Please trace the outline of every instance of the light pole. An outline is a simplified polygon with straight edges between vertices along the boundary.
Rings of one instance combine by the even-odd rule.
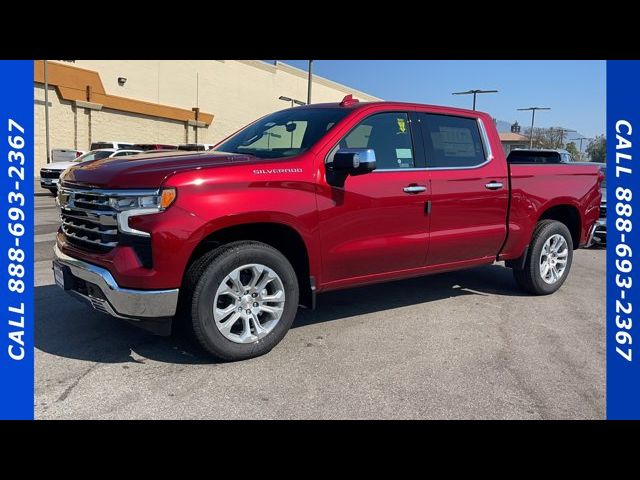
[[[46,154],[46,162],[47,164],[51,163],[50,152],[49,124],[48,91],[48,79],[47,64],[47,60],[43,60],[44,91],[45,107],[45,132]]]
[[[280,96],[279,99],[284,101],[291,102],[291,108],[293,108],[294,104],[301,105],[299,106],[306,105],[306,103],[300,100],[299,100],[285,96]]]
[[[308,85],[307,100],[307,104],[311,104],[312,81],[312,66],[313,60],[309,60],[308,63]]]
[[[516,110],[521,111],[531,111],[532,113],[532,118],[530,136],[530,148],[534,147],[533,146],[533,135],[535,116],[535,112],[538,110],[551,110],[551,108],[549,107],[529,107],[525,108],[520,108]]]
[[[472,89],[474,90],[470,90],[461,92],[453,92],[452,95],[467,95],[472,94],[473,96],[473,109],[475,112],[476,108],[476,95],[478,94],[493,93],[498,93],[498,90],[490,90]]]

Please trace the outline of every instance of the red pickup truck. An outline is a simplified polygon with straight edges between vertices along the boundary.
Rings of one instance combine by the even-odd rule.
[[[493,120],[488,114],[455,108],[391,102],[360,103],[348,96],[340,103],[303,106],[272,113],[238,131],[207,152],[169,152],[96,160],[69,168],[62,176],[58,199],[62,221],[55,248],[54,272],[57,285],[91,304],[96,310],[134,322],[161,334],[169,334],[173,317],[187,319],[201,345],[216,357],[228,360],[245,359],[266,353],[286,335],[300,306],[314,307],[317,293],[372,283],[461,269],[501,261],[513,270],[518,286],[534,294],[550,294],[561,286],[569,274],[574,249],[590,243],[599,213],[602,175],[596,166],[507,164]]]

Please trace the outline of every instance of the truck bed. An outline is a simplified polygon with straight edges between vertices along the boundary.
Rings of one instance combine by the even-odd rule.
[[[510,196],[508,216],[508,229],[507,238],[499,257],[503,260],[512,259],[520,256],[529,243],[531,232],[535,224],[545,212],[557,205],[566,204],[573,205],[580,224],[580,232],[579,239],[574,239],[574,249],[587,242],[588,227],[598,219],[601,193],[599,179],[601,174],[598,165],[569,164],[509,164],[509,183]]]

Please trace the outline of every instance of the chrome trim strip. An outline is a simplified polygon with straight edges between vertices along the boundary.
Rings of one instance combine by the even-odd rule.
[[[62,224],[62,230],[65,235],[76,240],[108,248],[113,248],[117,246],[118,242],[104,242],[102,241],[89,239],[88,237],[82,237],[75,233],[71,232]]]
[[[124,233],[145,237],[150,237],[150,233],[132,228],[128,225],[129,218],[133,216],[139,216],[159,213],[163,210],[156,208],[148,208],[144,209],[136,209],[126,210],[118,213],[117,218],[119,230]]]
[[[91,228],[76,224],[71,221],[62,219],[62,225],[73,228],[98,234],[111,235],[117,235],[118,231],[117,229],[101,230],[98,228]],[[94,224],[96,222],[88,222]]]
[[[459,170],[471,170],[484,167],[494,159],[494,157],[486,130],[481,118],[476,118],[484,150],[485,161],[477,165],[465,167],[433,167],[417,168],[395,169],[376,169],[371,173],[382,172],[411,171],[420,171]],[[472,117],[460,117],[462,118],[473,119]]]
[[[113,311],[114,316],[122,318],[142,318],[146,317],[153,318],[174,316],[177,308],[179,289],[157,290],[139,290],[120,288],[110,272],[105,269],[66,255],[55,244],[54,249],[54,256],[56,261],[70,268],[71,272],[74,276],[96,285],[101,289]],[[77,292],[70,291],[76,294],[81,295]],[[89,300],[96,298],[91,296]]]
[[[123,190],[89,189],[86,190],[81,187],[71,187],[63,185],[61,188],[62,191],[71,191],[82,195],[105,196],[109,197],[120,196],[124,197],[133,196],[146,196],[159,195],[161,190],[142,189],[136,190]]]
[[[61,216],[63,215],[70,218],[81,220],[105,226],[117,226],[117,221],[113,212],[108,213],[98,214],[94,212],[89,212],[92,216],[89,215],[85,216],[76,215],[73,213],[68,213],[70,210],[63,208],[61,210]]]
[[[595,243],[594,239],[596,231],[596,230],[598,226],[597,222],[595,223],[594,223],[590,229],[588,237],[587,242],[585,245],[585,249],[590,247]]]
[[[371,172],[372,173],[376,173],[376,172],[380,173],[385,172],[397,172],[418,171],[425,171],[430,169],[428,168],[420,167],[422,168],[409,168],[389,169],[377,169]]]
[[[478,128],[479,126],[480,133],[484,148],[486,163],[492,161],[494,157],[493,154],[487,133],[481,118],[477,118]]]

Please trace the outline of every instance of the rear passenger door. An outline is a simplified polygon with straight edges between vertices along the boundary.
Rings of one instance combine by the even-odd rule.
[[[501,247],[506,235],[506,217],[508,197],[508,182],[506,165],[493,159],[490,145],[484,126],[478,118],[420,112],[417,117],[423,139],[431,189],[430,238],[427,265],[440,265],[465,261],[470,263],[495,257]]]

